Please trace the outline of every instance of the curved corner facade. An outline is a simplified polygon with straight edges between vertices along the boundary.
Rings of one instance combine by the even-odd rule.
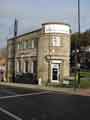
[[[69,77],[70,73],[70,26],[66,24],[60,23],[44,23],[46,24],[42,24],[42,28],[19,36],[15,38],[11,39],[8,40],[7,49],[8,47],[8,65],[7,69],[8,73],[8,81],[11,81],[12,79],[12,69],[16,70],[15,71],[15,75],[19,73],[28,73],[26,72],[32,73],[36,75],[38,80],[42,79],[42,83],[61,83],[64,78]],[[15,53],[13,56],[13,48],[15,45]],[[12,67],[13,63],[13,58],[14,60],[15,68]],[[13,47],[13,39],[15,43],[15,44]],[[14,55],[14,59],[13,57]]]

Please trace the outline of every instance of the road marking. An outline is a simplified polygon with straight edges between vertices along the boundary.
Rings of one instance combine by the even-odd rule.
[[[10,112],[0,107],[0,111],[13,118],[16,120],[23,120],[23,119]]]
[[[51,92],[52,91],[46,91],[48,92],[44,91],[46,92],[37,92],[33,93],[23,94],[16,95],[8,96],[0,97],[0,101],[2,99],[14,98],[19,97],[29,96],[38,95],[47,94]]]

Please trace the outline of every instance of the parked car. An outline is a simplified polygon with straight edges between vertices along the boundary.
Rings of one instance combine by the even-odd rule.
[[[37,80],[35,75],[31,73],[23,73],[21,74],[17,74],[15,78],[15,82],[18,83],[32,84],[38,84],[38,80]]]

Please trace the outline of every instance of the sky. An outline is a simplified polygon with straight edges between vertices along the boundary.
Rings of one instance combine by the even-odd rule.
[[[0,48],[5,47],[7,43],[7,39],[13,37],[13,29],[15,17],[18,21],[18,35],[24,33],[29,32],[36,29],[40,28],[42,23],[49,22],[63,22],[67,23],[71,25],[72,32],[77,32],[78,30],[77,5],[77,1],[79,0],[0,0]],[[81,14],[80,19],[81,17],[81,32],[82,32],[90,28],[90,0],[80,0],[80,4]]]

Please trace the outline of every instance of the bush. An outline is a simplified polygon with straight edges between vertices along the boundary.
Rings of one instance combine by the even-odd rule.
[[[80,85],[81,88],[90,88],[90,80],[81,80]]]
[[[38,80],[36,80],[36,76],[34,74],[30,73],[24,73],[20,74],[17,74],[15,78],[15,82],[18,83],[32,84],[38,84]]]

